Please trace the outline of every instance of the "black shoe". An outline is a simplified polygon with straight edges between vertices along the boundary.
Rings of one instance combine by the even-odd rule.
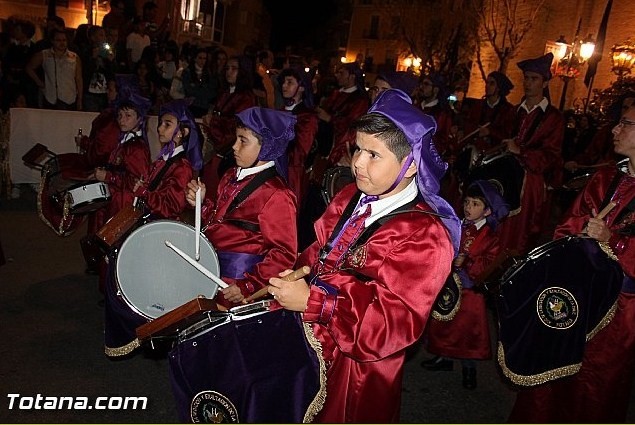
[[[476,372],[476,368],[463,367],[462,372],[462,384],[464,388],[472,390],[477,387]]]
[[[453,360],[446,359],[442,357],[438,357],[434,363],[427,365],[423,365],[424,368],[431,371],[452,371],[453,369]]]

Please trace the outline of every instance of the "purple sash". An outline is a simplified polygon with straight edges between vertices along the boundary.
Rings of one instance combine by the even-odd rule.
[[[237,279],[241,279],[244,278],[244,273],[250,272],[256,264],[260,263],[265,257],[261,255],[223,251],[217,252],[222,277]]]

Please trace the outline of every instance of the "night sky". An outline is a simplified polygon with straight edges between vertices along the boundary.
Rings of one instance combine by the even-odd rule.
[[[272,16],[271,49],[275,51],[283,50],[287,45],[320,47],[315,44],[325,40],[319,36],[327,22],[335,13],[337,9],[337,0],[320,0],[316,2],[307,2],[295,0],[264,0],[264,4]]]

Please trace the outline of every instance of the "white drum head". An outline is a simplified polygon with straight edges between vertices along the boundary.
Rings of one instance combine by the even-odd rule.
[[[214,297],[218,289],[218,285],[205,276],[164,243],[168,240],[192,258],[195,258],[195,229],[191,226],[180,222],[167,220],[157,220],[140,227],[130,234],[123,243],[119,252],[116,263],[117,282],[124,301],[136,312],[150,319],[156,318],[184,304],[200,295],[210,298]],[[200,264],[218,277],[220,269],[217,255],[211,244],[205,236],[200,234]]]

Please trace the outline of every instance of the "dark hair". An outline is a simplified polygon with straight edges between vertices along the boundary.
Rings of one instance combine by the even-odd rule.
[[[491,209],[491,207],[488,202],[481,188],[478,184],[473,184],[469,186],[464,195],[464,198],[471,197],[471,198],[475,198],[480,200],[484,203],[485,207]]]
[[[145,12],[149,10],[156,9],[158,8],[157,4],[156,4],[152,1],[146,1],[143,6],[143,9],[141,9]]]
[[[385,143],[386,147],[395,154],[397,160],[401,162],[411,151],[411,147],[403,131],[399,128],[388,118],[382,114],[373,112],[362,115],[351,124],[351,128],[359,132],[375,136]]]

